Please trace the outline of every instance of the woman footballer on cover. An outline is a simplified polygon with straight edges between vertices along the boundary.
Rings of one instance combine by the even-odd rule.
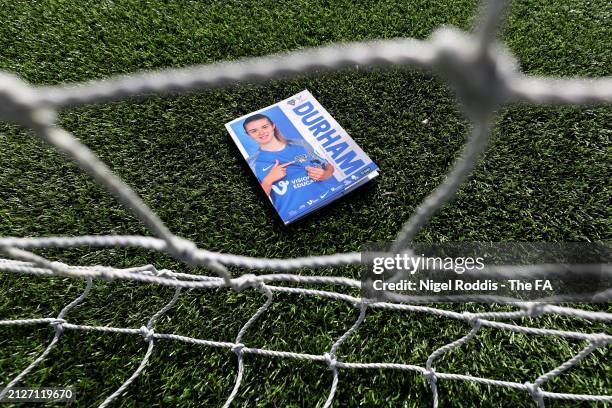
[[[306,207],[322,200],[330,193],[330,189],[340,184],[332,177],[334,170],[333,165],[317,155],[310,145],[303,140],[286,139],[270,118],[262,114],[256,114],[247,118],[243,123],[244,130],[258,145],[258,150],[247,159],[249,164],[267,195],[271,197],[273,204],[283,219],[289,218]]]

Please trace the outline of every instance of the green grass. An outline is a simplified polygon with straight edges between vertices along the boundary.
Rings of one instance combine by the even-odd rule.
[[[363,243],[391,241],[416,207],[443,178],[462,145],[468,125],[448,84],[427,72],[394,69],[305,75],[292,79],[177,96],[126,101],[62,110],[60,124],[75,134],[142,196],[176,234],[193,240],[202,248],[262,257],[288,257],[359,250]],[[34,84],[60,84],[143,70],[228,60],[336,42],[399,37],[426,38],[441,24],[468,29],[478,8],[473,1],[216,1],[171,3],[154,0],[145,2],[19,1],[0,3],[0,69],[14,72]],[[444,206],[416,237],[420,241],[594,241],[610,239],[610,109],[516,105],[501,109],[490,148],[454,201]],[[229,120],[292,95],[307,87],[382,169],[378,180],[291,227],[281,225],[222,126]],[[79,169],[20,127],[0,122],[0,236],[107,234],[147,234],[145,228]],[[514,3],[502,37],[527,74],[599,77],[612,74],[610,7],[604,0],[584,2],[522,0]],[[148,368],[114,406],[220,406],[230,393],[237,372],[232,351],[158,341]],[[97,405],[135,371],[147,347],[140,336],[93,334],[67,331],[48,359],[24,380],[23,386],[76,386],[79,406]],[[531,381],[568,359],[585,345],[579,342],[482,329],[474,341],[435,360],[436,370],[521,382]],[[339,348],[339,359],[356,362],[400,362],[423,365],[431,351],[468,333],[467,324],[424,314],[370,311],[362,327]],[[335,301],[278,294],[274,303],[242,341],[249,346],[323,354],[355,322],[357,310]],[[235,406],[316,406],[326,399],[333,376],[322,364],[246,356],[245,376]],[[187,291],[172,310],[158,322],[155,330],[229,342],[265,299],[255,291]],[[67,316],[71,322],[139,328],[172,297],[172,289],[124,282],[96,282],[91,295]],[[341,371],[335,406],[431,406],[430,387],[420,375],[401,371]],[[54,316],[84,289],[83,282],[0,274],[0,319]],[[52,340],[50,327],[1,328],[0,333],[0,383],[6,383],[27,366]],[[439,381],[442,406],[535,406],[527,393],[460,382]],[[610,358],[600,348],[576,367],[545,385],[548,391],[612,394]],[[92,250],[84,249],[39,251],[67,263],[127,266],[151,263],[183,272],[187,269],[163,255],[135,249]],[[518,321],[524,325],[610,333],[609,325],[548,316]],[[355,276],[359,271],[347,267],[300,273]],[[438,306],[458,310],[491,310],[483,306]],[[547,401],[547,406],[566,406],[563,402]],[[609,304],[593,308],[611,311]]]

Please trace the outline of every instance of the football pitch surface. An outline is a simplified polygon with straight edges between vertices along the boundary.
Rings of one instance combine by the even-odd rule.
[[[327,72],[172,96],[135,99],[61,110],[59,123],[78,137],[135,190],[175,234],[190,239],[203,249],[260,257],[283,258],[357,251],[367,242],[390,242],[421,201],[442,181],[461,148],[470,127],[450,85],[430,72],[399,68],[367,70],[356,68],[332,73]],[[464,1],[278,1],[151,2],[18,1],[0,4],[0,70],[13,72],[35,85],[60,84],[146,70],[231,60],[341,42],[400,37],[424,39],[443,24],[469,30],[477,16],[478,4]],[[610,206],[610,107],[553,107],[518,104],[500,108],[490,146],[453,201],[445,205],[417,235],[416,241],[607,241],[612,237]],[[307,88],[381,169],[379,178],[293,226],[283,226],[222,125],[236,117],[274,103]],[[0,236],[149,235],[145,227],[79,168],[23,128],[2,122],[0,126]],[[612,75],[610,5],[604,1],[574,2],[513,1],[501,37],[527,75],[600,77]],[[158,340],[147,368],[112,406],[221,406],[230,394],[236,377],[236,356],[229,350]],[[18,386],[75,386],[78,406],[99,405],[136,370],[148,346],[140,336],[66,331],[47,359]],[[556,367],[584,348],[584,342],[481,328],[474,340],[435,359],[436,370],[523,383]],[[432,351],[467,334],[469,327],[463,322],[427,314],[370,310],[361,326],[338,350],[338,358],[348,362],[395,362],[423,366]],[[359,311],[344,302],[275,292],[273,303],[241,340],[249,347],[323,355],[354,323]],[[321,406],[327,398],[333,377],[325,364],[247,355],[242,383],[234,407]],[[155,326],[156,332],[229,342],[266,299],[256,290],[187,290]],[[125,281],[95,281],[91,294],[66,317],[72,324],[140,328],[173,297],[173,288]],[[431,386],[421,374],[407,371],[343,369],[333,406],[401,407],[431,407]],[[84,290],[84,281],[0,273],[0,320],[53,317]],[[69,264],[126,267],[150,264],[180,272],[212,274],[203,268],[189,269],[165,255],[144,250],[79,248],[36,252]],[[0,383],[7,384],[43,351],[54,335],[51,326],[0,327]],[[536,406],[527,392],[460,381],[438,381],[441,406]],[[603,347],[545,386],[546,390],[583,394],[612,394],[609,348]],[[563,316],[547,315],[516,320],[524,326],[609,333],[610,325]],[[299,270],[299,274],[359,277],[360,268],[355,266]],[[439,304],[435,307],[458,311],[515,310],[503,306]],[[611,304],[573,305],[582,309],[612,312]],[[547,406],[567,406],[567,401],[546,400]],[[234,277],[247,272],[233,267]]]

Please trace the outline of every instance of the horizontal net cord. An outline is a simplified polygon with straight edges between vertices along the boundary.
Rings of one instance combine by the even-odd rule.
[[[85,246],[92,247],[130,247],[169,252],[169,246],[166,241],[158,238],[143,236],[120,236],[116,235],[102,236],[88,235],[90,236],[62,237],[33,237],[29,238],[11,237],[0,237],[0,247],[11,247],[24,249],[47,248],[72,248]],[[342,266],[352,264],[360,264],[362,255],[358,252],[309,257],[301,257],[289,259],[279,259],[259,258],[212,252],[195,247],[190,257],[196,262],[214,261],[229,266],[247,267],[257,269],[292,270],[307,267],[313,267]]]
[[[442,317],[471,322],[478,321],[480,325],[503,330],[507,330],[519,333],[539,335],[544,335],[581,340],[587,340],[604,344],[612,343],[612,336],[605,333],[587,333],[530,327],[511,324],[485,319],[491,317],[501,319],[514,319],[524,317],[537,317],[545,314],[540,310],[531,311],[527,310],[512,312],[491,312],[477,313],[467,312],[461,313],[443,310],[435,308],[389,303],[369,303],[367,299],[355,298],[354,306],[359,307],[363,306],[379,309],[387,309],[399,311],[405,311],[434,314]],[[127,334],[140,334],[141,329],[131,328],[122,328],[103,326],[78,325],[67,323],[63,319],[44,318],[40,319],[0,320],[0,326],[35,324],[41,324],[48,323],[52,325],[60,324],[66,328],[77,330],[122,333]],[[320,296],[322,291],[297,290],[298,288],[291,292],[284,290],[289,288],[281,288],[283,292],[311,296]],[[153,336],[161,338],[169,335],[157,333]],[[578,309],[572,309],[586,314],[588,320],[588,312]],[[274,292],[275,287],[265,286]],[[612,320],[612,312],[607,316]],[[543,305],[543,310],[550,305]],[[222,343],[228,345],[233,345],[233,343]]]
[[[361,264],[361,253],[336,254],[327,256],[301,257],[289,259],[280,259],[258,258],[211,252],[196,248],[191,256],[198,263],[205,265],[205,261],[213,261],[228,266],[234,266],[265,270],[292,270],[304,268],[320,268],[334,266],[356,265]],[[166,242],[158,238],[142,236],[111,236],[42,237],[32,238],[6,237],[0,237],[0,248],[5,247],[24,249],[94,247],[110,248],[115,247],[129,247],[163,251],[168,249]],[[612,277],[612,266],[605,264],[561,264],[548,263],[529,265],[487,265],[484,269],[471,271],[471,275],[492,278],[511,278],[516,279],[525,278],[573,276],[577,273],[583,276],[593,274],[603,277]],[[99,266],[80,266],[75,268],[112,272],[116,269]],[[9,263],[20,265],[16,260],[0,258],[0,268]],[[35,266],[30,262],[22,262],[22,266]],[[422,258],[415,254],[413,258]],[[431,268],[431,272],[438,271]]]
[[[542,304],[534,302],[513,302],[508,304],[524,309],[523,311],[505,312],[461,313],[428,307],[388,302],[382,302],[367,300],[369,307],[376,308],[411,311],[420,311],[463,320],[470,320],[471,316],[513,319],[518,317],[537,316],[541,314],[552,313],[561,315],[579,317],[589,320],[612,321],[612,313],[589,311],[567,307]],[[128,274],[127,279],[136,278],[139,274],[151,278],[158,276],[166,276],[173,279],[144,281],[148,283],[167,284],[172,287],[182,287],[179,279],[187,279],[193,281],[202,281],[217,285],[203,287],[208,288],[226,287],[222,278],[191,274],[177,273],[166,269],[158,270],[152,265],[148,265],[122,269],[100,266],[73,266],[62,264],[70,269],[77,270],[93,269],[101,272],[106,271],[121,271]],[[273,275],[253,276],[252,286],[262,283],[278,281],[297,283],[322,284],[338,284],[342,285],[349,282],[349,287],[360,288],[359,281],[333,277],[274,274]],[[318,296],[345,301],[354,305],[362,304],[363,298],[335,292],[293,287],[281,287],[266,285],[271,291]],[[42,268],[30,267],[33,263],[0,258],[0,271],[22,273],[28,273],[53,276],[53,271]],[[104,276],[96,276],[100,278]]]
[[[608,78],[596,79],[583,79],[579,80],[568,78],[559,78],[555,79],[549,78],[534,78],[526,77],[514,78],[510,79],[507,84],[508,86],[509,100],[517,102],[521,101],[538,104],[560,104],[565,103],[586,104],[609,103],[612,98],[612,79]]]
[[[57,108],[121,100],[133,96],[141,97],[146,94],[200,90],[226,86],[239,83],[260,81],[325,70],[335,70],[357,66],[361,69],[379,66],[408,66],[422,68],[437,68],[450,65],[447,61],[449,54],[455,63],[466,65],[474,59],[477,45],[473,39],[456,30],[446,28],[437,30],[430,40],[398,39],[333,45],[269,56],[183,68],[114,76],[110,78],[58,86],[36,87],[27,92],[19,88],[20,84],[17,80],[12,84],[6,80],[12,91],[21,95],[18,101],[20,105],[33,109],[50,106]],[[612,95],[612,80],[607,78],[590,80],[565,78],[559,79],[528,77],[508,69],[503,83],[509,100],[543,104],[564,103],[579,104],[609,102]],[[501,50],[496,49],[497,56],[504,65],[513,68],[515,64],[510,57]]]
[[[594,334],[548,329],[544,329],[522,326],[508,324],[481,319],[474,317],[483,326],[525,334],[545,335],[563,338],[592,341],[606,345],[612,343],[612,336],[604,333],[594,333]],[[51,318],[52,319],[30,319],[4,320],[0,321],[0,326],[18,326],[42,324],[47,323],[53,326],[60,324],[63,328],[74,330],[126,334],[141,334],[141,329],[103,326],[78,325]],[[163,339],[172,339],[187,342],[198,342],[204,344],[214,345],[217,347],[235,347],[235,343],[215,341],[208,341],[175,334],[169,334],[155,333],[152,337]],[[257,353],[259,349],[246,349],[245,353],[252,352]],[[272,353],[275,351],[265,350],[265,353]]]
[[[92,278],[110,280],[128,280],[159,284],[164,286],[190,288],[194,289],[215,288],[230,286],[238,289],[248,286],[256,286],[261,283],[270,282],[285,282],[319,284],[332,284],[355,288],[361,288],[360,281],[347,278],[323,276],[308,276],[289,274],[272,274],[259,276],[248,274],[227,280],[223,279],[203,279],[181,280],[153,275],[148,273],[138,273],[109,268],[83,268],[73,269],[62,263],[54,263],[48,266],[54,267],[61,266],[60,270],[49,268],[33,267],[22,265],[13,265],[8,262],[1,262],[0,271],[51,276],[61,276],[75,278]]]
[[[368,307],[379,309],[384,309],[422,313],[427,313],[443,317],[469,322],[478,319],[482,325],[500,329],[512,330],[518,327],[524,333],[581,339],[608,342],[612,341],[612,336],[604,333],[595,334],[547,329],[533,328],[522,326],[506,324],[490,320],[490,318],[505,319],[514,319],[539,316],[545,314],[545,311],[534,316],[527,311],[507,312],[461,313],[446,311],[440,309],[407,305],[372,303]],[[140,329],[125,329],[102,326],[72,325],[61,319],[51,318],[35,318],[30,319],[0,320],[0,326],[10,326],[46,324],[68,324],[68,328],[79,330],[115,331],[119,329],[126,333],[135,333]],[[576,312],[573,316],[567,312],[569,316],[579,317],[589,320],[589,312],[578,309],[571,309]],[[313,293],[307,290],[295,291],[291,292],[282,290],[280,292],[293,293],[308,295],[321,296],[321,293]],[[605,320],[596,315],[593,320]],[[612,314],[607,314],[607,320],[612,319]],[[269,286],[270,290],[275,291],[273,287]],[[554,309],[548,313],[555,313]],[[602,312],[592,312],[601,314]]]

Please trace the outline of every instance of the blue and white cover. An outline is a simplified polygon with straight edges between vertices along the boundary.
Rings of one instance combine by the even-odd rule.
[[[288,224],[327,204],[378,175],[378,168],[346,132],[320,104],[307,89],[293,96],[280,102],[243,116],[224,125],[244,157],[284,223]]]

